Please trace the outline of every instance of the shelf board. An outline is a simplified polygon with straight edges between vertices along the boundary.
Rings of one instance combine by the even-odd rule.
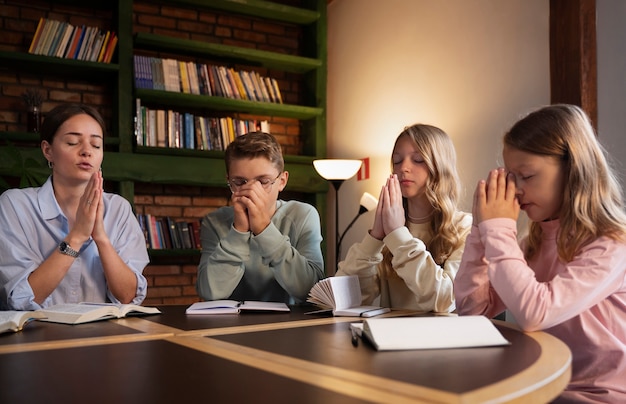
[[[136,34],[134,43],[135,48],[165,52],[170,52],[206,58],[217,58],[222,62],[262,67],[297,73],[305,73],[323,66],[323,62],[317,59],[239,47],[171,37],[140,32]]]
[[[173,92],[159,90],[135,89],[135,96],[141,99],[142,103],[146,102],[167,105],[171,107],[203,109],[225,111],[258,115],[273,116],[300,119],[310,119],[323,115],[323,108],[294,105],[241,100],[219,97]]]
[[[211,9],[231,12],[237,14],[246,15],[283,22],[304,25],[310,24],[316,22],[320,19],[320,13],[317,11],[299,8],[291,6],[259,0],[212,0],[209,2],[206,0],[171,0],[167,3],[185,6],[189,6],[206,9]]]
[[[51,73],[60,75],[84,78],[95,78],[98,74],[113,75],[117,75],[119,70],[119,65],[84,61],[72,59],[68,59],[18,52],[12,52],[0,51],[0,66],[5,67],[9,67],[21,69],[25,71],[39,73],[44,69],[46,74]]]

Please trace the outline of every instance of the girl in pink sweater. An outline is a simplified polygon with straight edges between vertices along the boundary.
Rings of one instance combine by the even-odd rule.
[[[626,216],[623,210],[621,189],[608,163],[587,116],[579,107],[568,105],[553,105],[535,111],[515,124],[504,138],[503,156],[505,168],[493,169],[486,180],[479,181],[474,195],[473,224],[454,284],[458,312],[462,315],[480,314],[492,317],[507,309],[524,331],[544,330],[568,344],[573,356],[571,383],[557,401],[562,402],[626,402]],[[516,224],[520,209],[525,211],[530,221],[529,233],[518,246]]]

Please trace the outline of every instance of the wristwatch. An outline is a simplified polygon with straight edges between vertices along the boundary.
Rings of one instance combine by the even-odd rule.
[[[63,254],[68,255],[75,258],[79,256],[79,252],[73,249],[67,242],[63,240],[63,241],[60,242],[59,247],[59,251]]]

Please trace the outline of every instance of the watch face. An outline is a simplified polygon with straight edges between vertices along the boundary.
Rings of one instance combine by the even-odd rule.
[[[70,245],[67,242],[63,241],[59,243],[59,251],[64,254],[74,257],[78,257],[78,251],[73,250]]]

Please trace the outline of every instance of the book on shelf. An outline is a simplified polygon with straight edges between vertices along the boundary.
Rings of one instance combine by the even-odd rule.
[[[186,309],[186,314],[197,315],[238,314],[242,312],[289,312],[290,308],[285,303],[279,302],[247,301],[227,300],[214,300],[194,303]]]
[[[320,310],[309,313],[331,312],[335,316],[371,317],[386,313],[391,309],[373,305],[362,305],[362,298],[358,276],[352,275],[350,276],[335,276],[323,279],[316,283],[310,291],[307,301],[321,308]]]
[[[23,329],[26,324],[36,319],[42,318],[46,315],[38,311],[17,311],[12,310],[8,311],[0,311],[0,333],[11,332],[17,332]]]
[[[32,54],[34,51],[41,36],[42,31],[46,21],[43,17],[40,17],[36,30],[30,45],[29,48],[28,52]]]
[[[438,349],[445,349],[479,347],[490,347],[510,345],[509,341],[504,338],[500,332],[490,320],[483,316],[462,316],[452,315],[438,316],[426,317],[402,317],[366,319],[361,323],[354,323],[350,325],[354,335],[359,335],[366,339],[379,351],[402,350]]]
[[[154,307],[148,307],[131,304],[93,303],[88,303],[69,304],[60,304],[37,310],[45,316],[39,320],[43,321],[68,324],[77,324],[108,319],[142,315],[159,314],[160,310]]]
[[[62,57],[70,59],[73,58],[77,46],[83,31],[84,27],[80,26],[75,26],[67,46],[65,52]]]

